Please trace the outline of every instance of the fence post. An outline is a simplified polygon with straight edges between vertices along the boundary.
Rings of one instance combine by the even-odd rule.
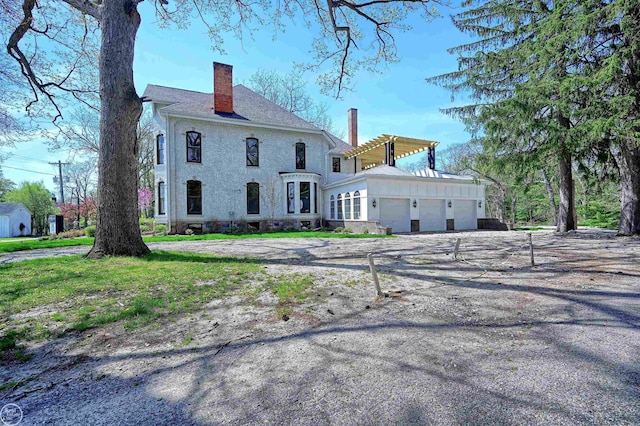
[[[456,243],[454,251],[454,259],[457,259],[458,254],[459,250],[459,248],[461,240],[459,237],[456,242]]]
[[[375,265],[373,259],[373,255],[374,254],[370,253],[367,255],[368,263],[369,261],[370,270],[372,274],[377,294],[380,298],[384,296],[381,289]]]
[[[534,257],[534,250],[532,240],[532,234],[530,231],[528,234],[529,245],[530,247],[530,262],[532,267],[535,266]]]

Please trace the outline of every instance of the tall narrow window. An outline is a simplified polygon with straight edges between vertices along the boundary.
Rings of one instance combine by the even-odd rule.
[[[163,134],[161,134],[157,136],[157,164],[164,164],[165,162],[165,139]]]
[[[165,199],[166,195],[165,194],[166,190],[165,183],[163,182],[159,182],[158,185],[158,215],[162,215],[166,214],[166,203]]]
[[[338,157],[332,157],[332,171],[334,172],[338,172],[338,174],[341,170],[341,165],[340,158]]]
[[[356,220],[360,219],[360,195],[359,191],[355,191],[354,193],[353,200],[353,219]]]
[[[247,184],[247,214],[260,214],[260,203],[259,184],[254,182]]]
[[[259,166],[259,144],[258,139],[254,138],[246,138],[246,166]]]
[[[300,182],[300,201],[301,199],[300,213],[310,213],[310,202],[311,198],[310,189],[310,182]]]
[[[287,213],[295,213],[295,187],[293,182],[289,182],[288,184],[287,182]]]
[[[330,219],[335,219],[335,200],[333,195],[331,195],[330,200]]]
[[[190,180],[187,183],[187,214],[202,214],[202,191],[201,187],[202,185],[200,181]]]
[[[314,208],[314,213],[317,214],[318,212],[317,193],[317,183],[314,182],[313,186],[314,186],[313,198]]]
[[[201,134],[197,132],[193,131],[186,132],[187,159],[187,162],[201,163]]]
[[[340,193],[337,197],[337,218],[338,220],[342,220],[343,218],[343,211],[342,200],[342,196]]]
[[[304,143],[299,142],[295,144],[296,165],[296,169],[305,169],[306,167],[306,148]]]
[[[351,194],[347,193],[345,195],[345,202],[344,200],[345,206],[345,219],[350,220],[351,218],[351,200],[350,195]]]

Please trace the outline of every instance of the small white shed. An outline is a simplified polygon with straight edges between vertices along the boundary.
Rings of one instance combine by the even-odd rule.
[[[32,216],[30,211],[22,204],[10,203],[0,203],[0,238],[26,236],[31,235],[31,220]]]

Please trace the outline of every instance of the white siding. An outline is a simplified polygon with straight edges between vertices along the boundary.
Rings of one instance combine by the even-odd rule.
[[[0,216],[0,238],[12,237],[10,230],[10,220],[9,216]]]
[[[295,172],[316,173],[323,176],[326,168],[328,142],[323,135],[283,130],[241,126],[193,120],[180,119],[170,121],[171,126],[166,137],[167,163],[167,203],[171,221],[192,221],[197,222],[217,220],[229,220],[231,211],[235,219],[254,220],[271,218],[271,209],[261,200],[260,215],[246,215],[246,183],[255,181],[261,185],[261,197],[264,189],[273,179],[281,183],[280,172]],[[197,180],[202,182],[202,215],[186,215],[186,184],[188,180]],[[202,163],[187,163],[185,136],[187,131],[196,131],[202,134]],[[257,138],[259,142],[259,167],[246,166],[246,138]],[[306,169],[296,171],[295,152],[295,145],[298,141],[304,143],[306,148]],[[285,198],[283,198],[273,216],[277,218],[287,217]],[[318,194],[318,202],[322,203],[322,194]],[[318,187],[324,182],[319,178]],[[285,193],[281,187],[280,194]]]

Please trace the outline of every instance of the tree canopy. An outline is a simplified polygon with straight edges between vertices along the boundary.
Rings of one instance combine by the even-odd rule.
[[[451,90],[453,94],[466,93],[474,103],[467,106],[446,109],[445,112],[461,119],[481,144],[485,159],[501,169],[508,166],[518,181],[555,165],[560,197],[557,228],[559,232],[575,228],[573,173],[576,165],[599,164],[592,172],[617,170],[621,183],[621,214],[619,230],[621,234],[640,233],[640,162],[638,137],[640,110],[640,52],[637,41],[640,30],[639,3],[630,0],[588,1],[499,0],[481,1],[469,0],[463,3],[467,9],[453,16],[452,20],[459,29],[476,37],[476,41],[452,48],[450,52],[458,55],[459,70],[428,79]]]

